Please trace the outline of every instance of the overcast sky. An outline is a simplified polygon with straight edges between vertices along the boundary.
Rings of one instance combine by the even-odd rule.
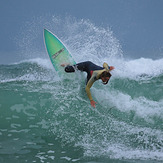
[[[49,14],[50,15],[56,15],[64,17],[64,16],[69,15],[78,19],[89,19],[90,21],[98,26],[107,27],[111,27],[112,30],[117,39],[119,40],[122,46],[122,50],[127,54],[137,55],[137,57],[150,57],[150,55],[156,55],[157,57],[161,57],[163,52],[163,0],[0,0],[0,37],[1,35],[0,44],[0,63],[4,62],[5,55],[9,53],[14,55],[17,50],[18,50],[14,41],[14,39],[19,33],[24,24],[31,21],[33,17],[38,17]]]

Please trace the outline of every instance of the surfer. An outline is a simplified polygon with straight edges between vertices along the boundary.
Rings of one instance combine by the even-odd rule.
[[[91,105],[91,106],[95,108],[96,104],[96,103],[93,99],[91,94],[90,89],[94,82],[100,79],[102,80],[103,84],[107,84],[111,76],[110,71],[114,69],[114,67],[112,66],[108,66],[108,64],[104,62],[103,67],[101,67],[89,61],[85,61],[87,62],[82,62],[71,66],[71,65],[62,64],[62,65],[60,66],[65,67],[65,71],[68,73],[75,72],[75,70],[79,70],[82,71],[87,72],[87,77],[86,88],[86,92],[90,101]]]

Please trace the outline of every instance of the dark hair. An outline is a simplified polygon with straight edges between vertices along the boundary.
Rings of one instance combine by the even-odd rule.
[[[103,77],[109,77],[109,79],[112,75],[109,73],[111,72],[106,71],[102,72],[102,74],[100,75],[100,79]],[[107,84],[109,80],[105,82],[103,82],[103,84]]]
[[[100,75],[100,79],[102,77],[109,77],[109,79],[112,75],[109,73],[111,72],[106,71],[102,72],[102,74]]]

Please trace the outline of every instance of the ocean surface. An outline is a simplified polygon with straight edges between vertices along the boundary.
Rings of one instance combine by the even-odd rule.
[[[49,163],[53,162],[62,163],[72,162],[93,163],[159,163],[163,162],[163,59],[159,59],[155,60],[151,58],[127,59],[123,56],[120,44],[109,29],[98,28],[87,21],[81,21],[73,24],[70,31],[66,26],[66,31],[61,39],[67,46],[70,50],[73,57],[77,62],[88,60],[102,66],[104,61],[116,68],[112,73],[112,77],[107,85],[103,85],[101,81],[95,82],[91,89],[92,94],[94,99],[97,103],[96,108],[92,108],[85,92],[85,80],[86,74],[81,72],[76,72],[72,77],[70,73],[60,79],[51,64],[48,56],[44,58],[41,56],[37,58],[25,59],[15,63],[5,64],[0,64],[0,163],[32,163],[36,162]],[[29,51],[28,55],[32,57],[32,54]],[[86,36],[81,35],[84,32]]]

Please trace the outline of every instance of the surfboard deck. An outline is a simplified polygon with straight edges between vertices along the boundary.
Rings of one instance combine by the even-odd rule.
[[[44,40],[46,49],[49,57],[53,65],[53,66],[59,75],[59,76],[63,76],[65,74],[64,67],[63,67],[60,65],[66,63],[72,65],[76,64],[75,60],[74,60],[69,52],[65,46],[60,39],[51,32],[49,30],[45,29],[44,30]]]

